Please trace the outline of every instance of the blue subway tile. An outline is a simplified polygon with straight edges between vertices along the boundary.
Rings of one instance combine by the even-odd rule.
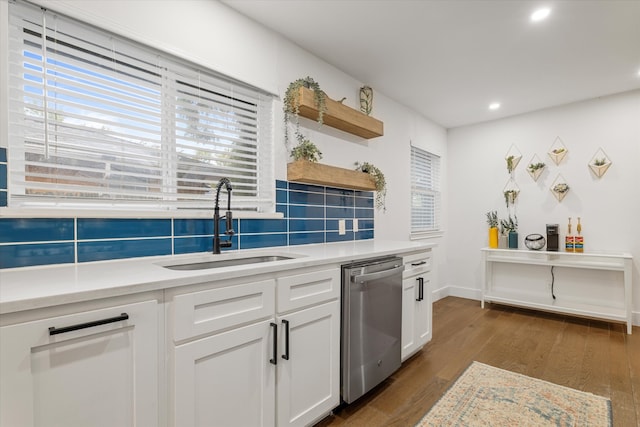
[[[286,219],[288,216],[288,206],[285,204],[276,204],[276,212],[278,213],[282,213]]]
[[[312,193],[293,191],[289,191],[289,203],[293,204],[312,205],[325,205],[325,194]]]
[[[354,196],[354,190],[337,188],[330,187],[326,187],[326,194],[328,195],[349,196]]]
[[[288,181],[276,180],[276,188],[285,189],[289,188],[288,187]]]
[[[110,219],[88,218],[78,218],[78,240],[93,239],[125,238],[146,237],[167,237],[171,236],[171,219]]]
[[[0,189],[4,189],[5,191],[8,187],[7,186],[7,165],[5,164],[0,164]]]
[[[174,253],[179,254],[199,252],[211,252],[213,248],[213,241],[212,237],[182,237],[174,239]]]
[[[358,197],[373,198],[374,196],[374,192],[370,191],[364,191],[356,190],[355,192],[355,196]]]
[[[290,182],[289,185],[289,190],[301,191],[306,192],[311,192],[320,193],[324,194],[325,190],[325,188],[321,186],[313,185],[298,183]]]
[[[355,218],[362,219],[360,218],[373,219],[374,217],[374,209],[359,208],[355,208]]]
[[[262,248],[266,247],[283,246],[287,246],[287,234],[282,233],[280,234],[260,234],[240,235],[240,249]]]
[[[174,236],[182,236],[205,235],[213,235],[213,219],[205,219],[200,218],[196,219],[174,219],[173,223],[174,225]],[[222,225],[222,230],[224,230],[224,225]]]
[[[305,232],[301,233],[289,233],[289,245],[297,245],[319,243],[324,243],[324,239],[325,233],[323,232]]]
[[[326,197],[326,206],[347,207],[354,207],[354,199],[352,196],[342,195],[331,195],[327,194]]]
[[[360,208],[373,208],[374,206],[374,199],[372,198],[355,197],[355,207]]]
[[[348,208],[326,207],[326,218],[340,218],[338,219],[354,218],[354,208]]]
[[[324,206],[309,206],[289,205],[289,218],[311,218],[320,219],[325,217],[325,210]]]
[[[333,242],[346,241],[350,241],[354,240],[354,234],[352,231],[348,231],[343,235],[341,235],[337,232],[329,232],[329,230],[326,234],[326,243]]]
[[[287,221],[284,219],[243,219],[240,224],[241,230],[239,231],[243,234],[250,233],[259,233],[282,232],[287,232]]]
[[[0,268],[8,268],[21,267],[53,264],[74,263],[74,243],[68,243],[29,244],[0,246]]]
[[[328,219],[327,218],[325,228],[326,226],[326,231],[338,231],[339,229],[339,220],[337,219]],[[353,226],[352,220],[346,220],[345,223],[345,229],[348,230],[352,230],[352,224]]]
[[[0,147],[0,162],[6,163],[7,161],[7,149],[5,148]]]
[[[358,222],[358,228],[361,230],[374,229],[374,220],[370,219],[359,219]]]
[[[288,202],[287,197],[288,192],[285,190],[276,190],[276,203],[286,203]]]
[[[167,255],[171,254],[171,239],[167,238],[163,239],[117,240],[104,241],[82,242],[78,242],[78,262],[83,262],[114,259],[131,258],[138,257],[162,255]]]
[[[74,223],[73,219],[57,218],[2,218],[0,221],[0,243],[27,242],[41,242],[70,240],[74,240]]]
[[[355,233],[355,238],[356,240],[373,239],[374,237],[374,230],[362,230]]]
[[[325,225],[324,220],[320,219],[290,219],[289,222],[289,232],[308,231],[324,231]]]
[[[5,191],[1,191],[0,189],[0,207],[4,207],[8,206],[7,192]]]

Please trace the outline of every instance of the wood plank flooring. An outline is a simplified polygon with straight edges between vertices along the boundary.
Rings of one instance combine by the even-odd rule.
[[[414,426],[473,360],[569,387],[611,398],[614,427],[627,427],[640,426],[640,328],[634,326],[632,335],[627,335],[625,325],[539,312],[491,304],[487,309],[481,309],[478,301],[448,297],[434,303],[433,340],[409,360],[387,380],[358,401],[346,407],[338,409],[330,416],[318,423],[316,427],[339,426]]]

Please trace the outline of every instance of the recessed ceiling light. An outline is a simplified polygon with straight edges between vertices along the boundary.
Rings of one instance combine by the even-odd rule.
[[[496,103],[492,103],[489,105],[489,109],[492,110],[496,110],[500,108],[500,103],[494,102]]]
[[[551,11],[549,8],[543,8],[536,10],[531,16],[531,21],[536,22],[543,20],[548,17]]]

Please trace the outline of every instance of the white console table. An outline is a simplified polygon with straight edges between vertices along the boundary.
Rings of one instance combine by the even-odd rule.
[[[482,256],[483,282],[481,304],[483,309],[486,301],[535,309],[622,322],[626,322],[628,335],[632,333],[632,256],[627,253],[577,253],[540,251],[509,249],[500,249],[482,248],[481,252]],[[599,305],[594,303],[588,304],[576,301],[565,301],[559,302],[550,295],[533,295],[515,291],[493,289],[493,267],[494,263],[506,263],[602,270],[619,271],[623,272],[624,290],[624,297],[623,308],[616,308],[605,305]]]

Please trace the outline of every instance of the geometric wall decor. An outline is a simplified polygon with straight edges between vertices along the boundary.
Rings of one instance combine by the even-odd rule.
[[[507,164],[507,170],[510,175],[514,171],[522,157],[522,154],[513,143],[509,150],[505,156],[505,160]]]
[[[548,153],[549,157],[553,160],[556,165],[559,165],[567,154],[568,150],[559,136],[554,140],[554,142],[550,148]]]
[[[599,148],[592,158],[589,162],[589,167],[596,177],[601,178],[608,170],[612,163],[602,148]]]
[[[529,162],[527,167],[527,171],[534,181],[537,181],[540,176],[543,172],[546,166],[535,153]]]
[[[550,190],[560,203],[563,200],[569,191],[570,187],[560,173],[558,175],[554,181],[551,185]]]

